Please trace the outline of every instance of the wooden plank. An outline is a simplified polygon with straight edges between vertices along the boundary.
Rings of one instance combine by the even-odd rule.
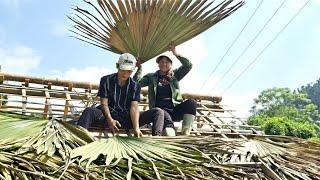
[[[25,81],[25,87],[29,87],[29,85],[30,79],[26,78]]]
[[[215,132],[219,132],[219,127],[213,124],[210,125],[210,126]],[[208,122],[212,123],[211,119],[207,117],[200,117],[206,121],[210,121]],[[224,134],[220,134],[222,137],[227,138],[229,138]],[[203,112],[199,111],[197,112],[200,114]]]
[[[3,105],[1,109],[20,109],[21,111],[21,106],[7,105]],[[36,110],[40,112],[38,113],[42,113],[40,114],[44,113],[44,108],[40,107],[28,107],[28,109],[26,110]],[[53,114],[53,112],[64,112],[64,109],[60,109],[52,108],[52,110],[51,114],[48,110],[47,114],[49,115]],[[31,111],[26,111],[26,112],[30,112]]]
[[[67,115],[69,111],[69,103],[71,103],[70,100],[71,102],[71,97],[68,91],[66,91],[65,94],[66,99],[65,102],[64,112],[64,116],[63,120],[66,120],[66,118],[65,118]]]
[[[204,105],[201,104],[201,108],[202,106],[205,110],[206,108],[206,111],[213,115],[213,117],[214,117],[220,121],[220,122],[225,123],[224,121],[217,116],[215,115],[214,114],[211,110]],[[200,110],[199,112],[201,112]],[[202,113],[202,115],[203,115],[203,114]],[[208,119],[209,119],[209,118],[208,117]]]
[[[221,117],[217,116],[208,109],[209,112],[207,116],[210,116],[212,113],[212,116],[219,120],[223,123],[225,122],[221,119],[225,117]],[[229,127],[229,129],[230,129],[232,133],[238,133],[237,130],[234,129]],[[248,139],[246,137],[240,134],[239,135],[240,137],[244,139]],[[201,106],[204,107],[205,109],[205,106]]]
[[[22,109],[22,114],[26,114],[25,113],[27,109],[27,98],[26,91],[24,83],[22,83],[21,95],[22,99],[22,106],[21,111]]]
[[[52,107],[50,97],[51,99],[49,91],[48,86],[46,87],[44,87],[45,95],[45,103],[43,117],[46,119],[50,118],[52,113]]]
[[[8,81],[12,81],[25,82],[25,79],[30,79],[29,83],[32,83],[45,85],[49,83],[50,83],[55,86],[59,86],[68,87],[68,86],[71,82],[73,85],[73,87],[80,88],[89,88],[91,87],[95,89],[98,89],[98,84],[91,84],[87,82],[81,82],[64,80],[56,79],[49,79],[36,77],[26,76],[19,75],[6,73],[0,72],[0,76],[1,76],[5,77],[3,79]]]
[[[88,106],[89,108],[91,102],[93,105],[94,102],[92,96],[91,92],[90,94],[91,90],[92,89],[87,89],[89,90],[85,90],[86,99],[89,100],[85,102],[84,100],[83,102],[87,108]]]
[[[46,85],[50,83],[55,86],[70,87],[70,85],[74,88],[92,89],[96,89],[97,90],[99,86],[98,84],[93,84],[86,82],[71,81],[65,80],[53,79],[49,79],[36,77],[26,76],[11,74],[0,72],[0,77],[2,76],[3,77],[3,81],[7,80],[8,81],[12,81],[25,82],[27,78],[28,79],[28,83],[32,83]],[[184,99],[192,98],[198,100],[205,100],[217,103],[221,102],[222,98],[223,97],[217,96],[213,96],[196,94],[184,93],[182,95]],[[142,89],[141,92],[143,95],[147,95],[147,89]]]
[[[259,162],[261,163],[261,168],[262,170],[268,177],[273,179],[274,180],[281,180],[281,179],[270,167],[259,158]]]
[[[197,128],[198,129],[199,129],[203,127],[204,123],[200,123],[204,121],[201,121],[201,117],[200,116],[196,116]]]
[[[0,88],[0,93],[10,94],[17,95],[21,95],[21,87],[20,89],[6,88]],[[41,91],[34,91],[26,89],[26,94],[30,97],[45,97],[45,95],[42,89],[42,93]],[[54,93],[50,93],[51,97],[54,98],[61,99],[65,99],[65,94],[63,93],[56,93],[52,92]],[[77,100],[81,100],[86,99],[86,96],[84,95],[76,95],[70,94],[71,98]]]
[[[4,74],[3,76],[0,72],[0,84],[3,84],[4,82]]]
[[[239,135],[242,139],[246,139],[247,141],[247,138],[243,135],[241,134],[236,130],[232,128],[228,128],[230,129],[232,133],[239,133],[241,135]]]
[[[248,124],[240,118],[235,115],[231,112],[226,112],[229,114],[233,117],[235,117],[233,118],[238,120],[243,124]]]

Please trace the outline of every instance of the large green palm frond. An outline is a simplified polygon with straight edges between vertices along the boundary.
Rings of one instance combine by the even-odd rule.
[[[218,138],[211,136],[171,137],[147,138],[117,137],[96,141],[85,130],[58,120],[46,120],[47,124],[37,127],[32,122],[39,123],[39,118],[30,117],[12,114],[1,113],[2,117],[7,117],[0,126],[9,136],[16,137],[15,133],[19,134],[21,129],[32,129],[28,131],[24,131],[25,135],[11,141],[0,141],[0,179],[13,179],[17,177],[21,179],[82,179],[86,178],[101,179],[121,179],[125,177],[135,179],[247,179],[320,179],[320,144],[290,137],[269,136],[246,139],[232,139]],[[28,122],[27,126],[17,125],[19,120]],[[36,131],[28,126],[35,127]],[[5,129],[9,127],[12,131]]]
[[[51,157],[55,154],[59,154],[60,157],[64,160],[70,157],[70,153],[72,149],[82,146],[94,141],[93,137],[84,129],[80,127],[74,126],[60,120],[53,119],[48,121],[44,129],[35,136],[22,145],[18,153],[30,152],[31,149],[35,150],[36,154],[46,154]]]
[[[130,177],[133,172],[135,177],[140,175],[138,174],[146,171],[145,175],[154,178],[165,177],[168,173],[174,176],[184,174],[190,175],[189,171],[197,172],[198,168],[195,166],[199,163],[203,163],[204,157],[202,160],[202,153],[198,151],[185,149],[172,142],[164,142],[151,138],[117,137],[108,138],[108,139],[96,141],[87,145],[77,148],[72,151],[72,158],[81,157],[78,163],[85,162],[86,168],[88,170],[92,162],[98,159],[102,156],[105,157],[103,165],[109,166],[110,173],[115,173],[119,169],[127,169],[127,176]],[[188,166],[183,165],[185,164],[195,165],[192,170],[188,170]],[[147,172],[150,168],[154,170],[151,174]]]
[[[0,141],[9,141],[17,140],[21,138],[28,138],[32,137],[41,131],[48,121],[38,117],[30,116],[5,112],[0,112]]]
[[[109,0],[96,0],[95,2],[83,0],[93,8],[89,11],[80,7],[74,8],[75,14],[69,18],[75,23],[73,32],[76,38],[107,50],[117,53],[129,52],[135,56],[140,57],[142,61],[146,61],[166,51],[170,43],[178,45],[196,36],[230,15],[245,3],[241,0],[225,0],[218,4],[213,6],[214,1],[210,2],[206,0],[199,0],[195,1],[189,0],[123,0],[117,0],[116,2]]]
[[[236,153],[228,158],[222,158],[224,163],[231,163],[236,164],[250,162],[256,162],[260,163],[261,168],[270,173],[268,173],[263,176],[272,177],[276,179],[312,179],[316,177],[320,179],[320,147],[319,143],[310,142],[303,140],[290,137],[270,137],[269,139],[261,138],[256,138],[248,140],[243,141],[242,145],[235,148],[232,152]],[[222,155],[219,157],[227,157]]]
[[[213,165],[208,167],[211,171],[211,172],[223,169],[223,167],[216,166],[221,164],[240,169],[245,172],[252,175],[257,175],[258,179],[262,179],[266,177],[271,177],[283,179],[289,179],[293,177],[297,179],[311,179],[314,177],[320,178],[320,144],[303,140],[297,138],[276,136],[271,136],[266,139],[265,137],[260,138],[258,137],[250,139],[233,139],[217,138],[210,136],[203,137],[168,138],[161,140],[163,141],[173,141],[181,146],[198,148],[203,153],[210,157],[214,163]],[[257,163],[255,168],[243,166],[251,163]]]
[[[84,129],[56,119],[46,120],[37,117],[1,112],[0,130],[1,128],[0,135],[5,136],[1,142],[0,140],[0,179],[14,179],[17,177],[20,179],[56,179],[60,178],[65,179],[82,179],[86,176],[90,177],[94,177],[94,175],[89,175],[79,166],[70,160],[70,153],[72,149],[94,141],[93,137]]]
[[[101,176],[105,176],[111,179],[122,179],[125,175],[129,178],[140,179],[241,179],[248,178],[257,179],[261,177],[266,177],[260,168],[245,167],[240,165],[232,165],[220,162],[212,157],[212,155],[221,154],[231,156],[235,154],[232,150],[241,145],[244,140],[231,140],[209,137],[199,137],[151,138],[140,138],[140,139],[129,137],[115,137],[104,140],[100,140],[73,150],[72,155],[73,160],[79,160],[79,164],[86,167],[87,170],[97,172]],[[256,175],[260,171],[260,176]]]
[[[73,179],[75,180],[80,179],[84,179],[87,174],[80,166],[76,166],[76,164],[67,163],[55,157],[51,157],[46,155],[38,155],[33,153],[23,154],[23,155],[12,152],[6,152],[0,150],[0,179],[12,180],[17,179],[52,179],[52,180],[61,178],[62,179]],[[96,177],[93,175],[87,175],[90,177]]]

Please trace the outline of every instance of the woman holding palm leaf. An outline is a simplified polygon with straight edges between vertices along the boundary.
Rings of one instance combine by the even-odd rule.
[[[181,63],[183,65],[176,69],[172,70],[172,60],[168,56],[162,55],[157,57],[156,61],[158,64],[159,70],[153,73],[147,74],[141,78],[142,69],[140,61],[137,63],[138,69],[134,76],[134,80],[136,80],[142,88],[143,87],[148,86],[148,91],[149,109],[157,107],[163,109],[164,113],[165,123],[164,135],[173,136],[175,135],[173,121],[178,121],[183,120],[182,128],[182,132],[185,136],[190,134],[192,124],[195,117],[197,104],[195,100],[189,99],[183,102],[182,96],[180,92],[179,81],[192,69],[192,64],[187,58],[183,57],[176,52],[176,47],[170,44],[169,49],[177,58]]]

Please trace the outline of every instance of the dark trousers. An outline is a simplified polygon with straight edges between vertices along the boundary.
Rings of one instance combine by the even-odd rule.
[[[108,123],[101,110],[97,108],[91,107],[87,107],[82,113],[82,114],[77,122],[77,125],[81,126],[87,129],[91,127],[99,127],[106,128],[108,127]],[[161,135],[164,128],[164,111],[158,108],[154,108],[140,113],[139,122],[139,126],[143,126],[143,125],[151,123],[153,124],[152,129],[152,135],[157,136],[157,135]],[[123,128],[127,130],[132,128],[132,123],[129,114],[122,115],[124,114],[111,113],[112,118],[117,121],[121,124],[121,128]]]
[[[194,99],[189,99],[175,106],[173,109],[163,108],[164,112],[164,123],[165,127],[173,127],[173,121],[177,122],[182,120],[184,114],[189,114],[196,115],[196,111],[197,103]]]

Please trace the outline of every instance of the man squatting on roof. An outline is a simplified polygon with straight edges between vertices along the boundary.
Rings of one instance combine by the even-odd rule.
[[[139,113],[138,103],[140,100],[140,86],[130,77],[136,66],[136,60],[134,56],[128,53],[125,53],[120,56],[116,66],[119,72],[101,77],[98,95],[102,104],[97,107],[89,107],[85,109],[77,122],[78,125],[87,129],[96,123],[101,124],[105,127],[110,129],[113,134],[121,128],[127,129],[133,129],[134,135],[139,138],[142,134],[139,127],[151,123],[153,124],[152,129],[152,135],[157,136],[161,135],[164,128],[164,112],[159,108],[155,108]]]

